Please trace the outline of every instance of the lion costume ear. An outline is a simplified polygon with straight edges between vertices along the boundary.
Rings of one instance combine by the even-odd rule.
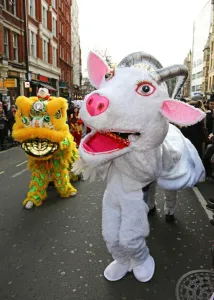
[[[109,71],[110,70],[108,66],[99,55],[92,51],[89,54],[88,59],[88,63],[87,68],[89,76],[90,81],[92,85],[93,86],[98,89],[103,78],[105,74],[107,74]]]
[[[188,126],[193,125],[199,122],[205,118],[206,114],[199,109],[195,108],[192,106],[183,102],[176,100],[165,100],[162,105],[161,110],[161,114],[165,117],[171,122],[178,125],[184,126]]]

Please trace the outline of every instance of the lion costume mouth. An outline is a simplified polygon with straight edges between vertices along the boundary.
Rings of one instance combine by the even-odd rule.
[[[130,134],[139,135],[138,133],[128,132],[94,132],[96,133],[92,135],[87,139],[85,141],[82,145],[83,149],[87,152],[93,154],[101,154],[115,152],[121,150],[130,146],[130,142],[128,138]]]
[[[24,141],[21,145],[22,149],[30,156],[37,157],[44,157],[48,156],[52,154],[57,150],[59,146],[58,143],[54,143],[46,139],[31,139]]]

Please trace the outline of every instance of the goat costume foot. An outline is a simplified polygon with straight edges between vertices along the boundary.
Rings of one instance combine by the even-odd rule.
[[[143,282],[147,282],[151,280],[154,274],[155,268],[155,263],[153,257],[149,255],[147,259],[141,264],[134,267],[133,270],[134,275],[137,280]]]
[[[112,281],[117,281],[121,279],[127,274],[129,270],[130,262],[124,263],[125,264],[120,263],[116,260],[113,261],[113,262],[109,264],[107,268],[106,268],[104,272],[104,276],[107,280]]]

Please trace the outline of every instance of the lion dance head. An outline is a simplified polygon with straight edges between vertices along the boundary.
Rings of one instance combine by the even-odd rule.
[[[28,98],[23,96],[18,97],[16,101],[17,108],[16,117],[16,123],[13,129],[13,136],[15,140],[21,143],[21,147],[26,153],[30,157],[37,160],[47,160],[60,148],[60,144],[66,139],[69,133],[69,129],[66,123],[67,115],[67,101],[63,98],[59,98],[50,96],[47,89],[41,88],[38,93],[38,97],[32,97]]]

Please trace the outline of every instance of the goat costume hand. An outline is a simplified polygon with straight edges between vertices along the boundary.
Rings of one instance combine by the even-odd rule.
[[[84,170],[87,166],[87,165],[81,158],[77,160],[73,163],[71,171],[76,175],[80,175]]]

